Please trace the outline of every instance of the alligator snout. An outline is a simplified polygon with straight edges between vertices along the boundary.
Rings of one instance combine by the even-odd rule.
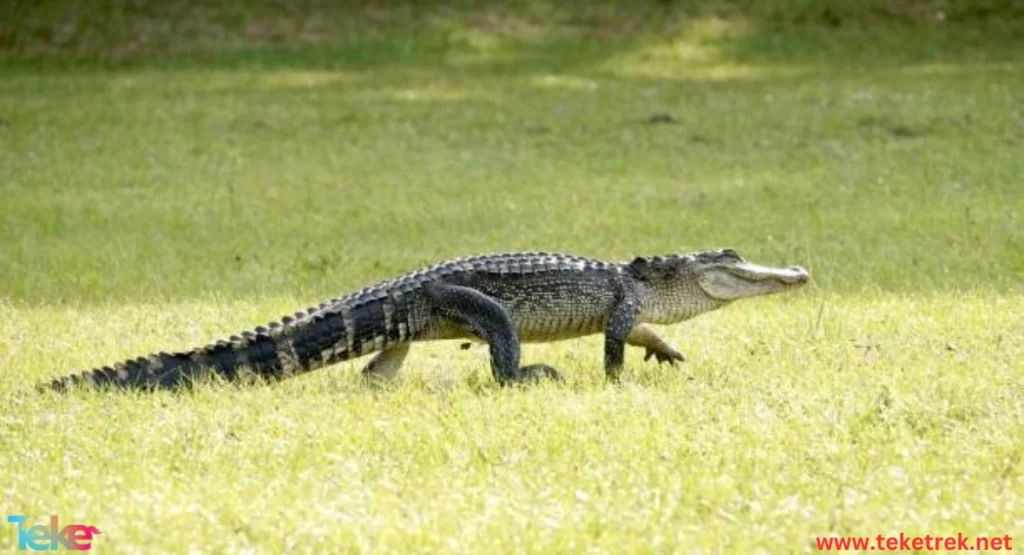
[[[785,273],[781,274],[782,281],[789,284],[803,284],[809,281],[810,275],[808,271],[801,266],[790,266]]]

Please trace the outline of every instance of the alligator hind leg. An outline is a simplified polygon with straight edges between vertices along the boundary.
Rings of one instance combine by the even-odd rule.
[[[390,347],[378,353],[366,364],[362,370],[362,374],[367,377],[378,377],[390,380],[396,376],[402,365],[410,349],[410,343],[401,343]]]
[[[492,371],[496,380],[503,385],[533,381],[543,378],[550,378],[561,381],[561,377],[555,369],[547,365],[537,364],[519,368],[520,344],[512,319],[503,306],[492,298],[472,288],[439,283],[433,283],[426,288],[431,297],[437,314],[455,323],[465,326],[474,334],[489,343]]]

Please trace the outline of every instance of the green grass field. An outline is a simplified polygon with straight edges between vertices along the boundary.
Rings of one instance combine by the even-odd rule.
[[[639,12],[607,0],[582,13],[541,2],[493,6],[299,7],[251,1],[236,9],[148,12],[144,1],[92,13],[85,3],[45,1],[0,31],[0,512],[97,525],[96,552],[709,552],[816,552],[815,536],[940,535],[1024,536],[1024,60],[1020,21],[993,9],[978,16],[956,0],[940,15],[920,9],[857,18],[842,1],[830,13],[796,0],[809,16],[788,23],[776,12],[744,14],[740,1],[699,13],[653,3]],[[487,251],[549,248],[611,259],[728,246],[757,263],[807,265],[815,281],[799,294],[751,300],[661,331],[690,358],[681,368],[658,367],[630,349],[622,385],[604,384],[600,338],[525,347],[525,362],[552,362],[568,382],[507,391],[493,384],[484,350],[461,351],[455,342],[416,346],[400,381],[382,389],[365,386],[354,361],[270,387],[206,387],[190,394],[34,393],[36,381],[153,351],[183,349],[240,331],[330,297],[444,258]],[[0,550],[17,549],[16,527],[0,520]],[[676,123],[648,123],[657,114],[670,114]]]

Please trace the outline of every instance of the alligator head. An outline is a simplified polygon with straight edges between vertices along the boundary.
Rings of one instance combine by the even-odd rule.
[[[803,286],[810,278],[808,271],[799,266],[777,268],[748,263],[733,248],[695,253],[635,259],[628,266],[629,271],[640,280],[644,289],[641,317],[644,321],[656,323],[674,323],[720,307],[738,299],[782,292]]]

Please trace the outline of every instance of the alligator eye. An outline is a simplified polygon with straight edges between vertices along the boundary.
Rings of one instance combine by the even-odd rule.
[[[722,249],[721,253],[724,255],[736,258],[740,258],[740,257],[737,251],[731,248],[724,248],[726,249]]]

